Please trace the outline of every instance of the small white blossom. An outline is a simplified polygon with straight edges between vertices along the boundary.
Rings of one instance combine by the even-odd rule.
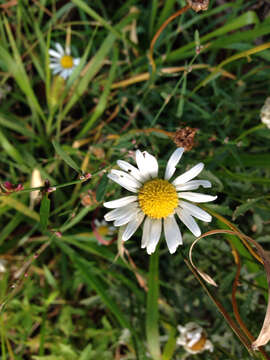
[[[180,335],[177,339],[177,344],[184,347],[187,352],[191,354],[197,354],[203,352],[207,350],[211,352],[213,352],[213,345],[210,340],[207,339],[207,335],[206,334],[202,327],[195,323],[191,322],[183,326],[180,325],[177,327],[180,333]]]
[[[59,74],[62,78],[66,79],[71,75],[75,68],[79,65],[80,59],[81,58],[73,58],[70,54],[70,48],[68,47],[64,50],[62,46],[58,43],[56,43],[55,46],[56,50],[53,49],[49,49],[49,53],[51,57],[50,60],[50,67],[52,70],[54,75],[55,74]]]
[[[0,259],[0,273],[2,273],[6,272],[6,265],[7,261],[4,259]]]
[[[95,219],[94,222],[96,229],[96,230],[100,235],[105,236],[109,236],[114,234],[116,230],[117,229],[113,226],[110,226],[109,223],[104,220],[100,221],[97,219]]]
[[[270,130],[270,97],[267,97],[265,101],[264,105],[261,109],[260,115],[262,123],[264,123]]]

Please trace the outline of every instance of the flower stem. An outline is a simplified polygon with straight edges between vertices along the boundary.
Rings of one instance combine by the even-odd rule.
[[[151,255],[150,260],[148,279],[148,284],[147,303],[146,326],[146,332],[148,349],[151,355],[153,360],[161,360],[160,345],[159,341],[158,310],[159,285],[158,271],[159,265],[159,249],[157,248],[154,254]]]

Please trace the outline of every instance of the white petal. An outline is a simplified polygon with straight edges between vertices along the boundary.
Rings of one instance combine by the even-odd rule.
[[[203,202],[207,202],[214,201],[217,197],[218,196],[213,196],[199,193],[189,192],[180,192],[179,194],[178,192],[178,197],[184,199],[194,202],[200,203]]]
[[[125,161],[121,160],[118,160],[117,163],[120,168],[125,171],[136,179],[141,182],[144,182],[144,179],[139,170],[134,166]]]
[[[111,211],[106,214],[105,213],[104,219],[107,221],[113,221],[119,218],[122,218],[128,212],[129,214],[130,210],[135,212],[137,210],[137,206],[133,203],[132,203],[130,204],[129,204],[120,208],[117,208]]]
[[[184,173],[178,177],[173,181],[173,185],[178,185],[183,184],[187,182],[195,177],[203,170],[204,166],[204,164],[203,163],[199,163],[193,167],[189,170]]]
[[[132,237],[132,236],[138,228],[142,222],[145,216],[143,212],[139,212],[128,224],[124,231],[123,235],[122,236],[122,240],[125,241],[126,241]]]
[[[54,50],[53,49],[49,49],[49,54],[53,57],[57,58],[61,58],[61,54],[60,54]]]
[[[122,207],[128,204],[137,200],[137,196],[133,195],[134,196],[129,196],[121,198],[107,202],[106,202],[102,205],[107,208],[115,208]]]
[[[63,56],[65,53],[63,48],[60,43],[57,43],[56,42],[55,47],[59,53]]]
[[[176,211],[177,214],[180,219],[193,234],[193,235],[197,237],[201,235],[201,231],[199,227],[196,222],[190,214],[190,213],[183,209],[177,208]]]
[[[175,150],[169,159],[166,167],[165,176],[165,180],[169,180],[173,175],[176,169],[176,167],[181,158],[184,151],[184,148],[179,148]]]
[[[62,70],[61,74],[59,75],[65,79],[68,77],[68,70]]]
[[[80,62],[80,58],[74,58],[73,61],[74,65],[77,66],[78,66]]]
[[[207,222],[211,222],[212,220],[212,216],[202,209],[197,206],[190,203],[184,201],[180,201],[179,204],[180,207],[186,210],[193,216],[200,220]]]
[[[201,186],[205,188],[211,188],[211,182],[207,180],[193,180],[183,184],[177,185],[176,188],[177,191],[195,190],[199,188],[199,186]]]
[[[67,73],[67,77],[70,77],[73,71],[73,67],[72,69],[66,69]]]
[[[145,157],[145,161],[147,169],[148,169],[148,174],[149,172],[152,178],[156,178],[158,175],[158,163],[156,158],[152,155],[145,151],[144,153],[143,151],[143,156]]]
[[[59,63],[50,63],[49,67],[52,69],[55,68],[53,69],[60,68],[58,69],[62,70],[61,65],[60,67]]]
[[[136,153],[136,161],[140,172],[144,179],[144,181],[149,180],[151,177],[151,170],[149,166],[149,159],[147,155],[147,154],[150,155],[145,150],[143,153],[139,150],[137,150]]]
[[[137,208],[138,209],[131,209],[125,212],[122,216],[117,218],[114,222],[114,226],[121,226],[125,225],[131,221],[135,218],[136,218],[139,212],[141,212],[141,210]]]
[[[140,182],[131,175],[121,170],[117,170],[113,169],[111,170],[111,174],[115,174],[116,175],[124,181],[128,182],[132,187],[139,188],[142,186],[141,182]]]
[[[147,217],[146,217],[143,227],[143,233],[141,245],[141,248],[145,248],[146,247],[148,242],[150,238],[150,230],[151,222],[151,218]]]
[[[129,184],[131,183],[124,180],[118,176],[112,173],[109,173],[108,176],[111,180],[117,183],[126,189],[132,192],[137,193],[138,191],[137,187],[132,186],[132,184]]]
[[[95,218],[94,223],[96,227],[100,226],[100,222],[97,218],[96,220]]]
[[[181,233],[178,225],[176,221],[174,216],[170,216],[164,219],[164,229],[166,242],[170,253],[172,254],[176,251],[177,247],[183,243]]]
[[[162,220],[160,219],[151,219],[150,226],[150,234],[149,239],[147,243],[147,253],[150,255],[154,252],[159,241],[161,233],[162,225]]]
[[[61,68],[57,68],[59,67],[55,68],[52,70],[53,74],[56,74],[61,72]]]

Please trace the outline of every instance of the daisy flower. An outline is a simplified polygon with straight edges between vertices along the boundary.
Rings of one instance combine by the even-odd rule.
[[[142,152],[138,149],[135,154],[137,167],[121,160],[116,161],[118,165],[122,170],[113,169],[108,175],[109,178],[134,194],[134,195],[103,203],[105,207],[115,209],[105,214],[105,221],[114,221],[114,226],[121,226],[126,225],[122,235],[122,240],[125,241],[131,237],[143,222],[143,231],[141,247],[146,249],[148,254],[152,254],[155,250],[161,235],[162,226],[163,224],[167,245],[170,253],[174,253],[178,246],[182,244],[182,236],[175,215],[179,218],[196,237],[200,236],[201,232],[199,227],[193,217],[210,223],[212,218],[208,213],[195,205],[192,202],[200,203],[213,201],[217,197],[204,194],[192,192],[189,190],[196,190],[201,186],[205,188],[211,187],[211,183],[207,180],[192,180],[202,171],[204,164],[200,163],[171,181],[176,169],[176,167],[184,152],[184,148],[178,148],[173,153],[169,159],[166,167],[164,179],[158,178],[158,163],[155,157],[150,154],[146,151]]]
[[[264,106],[261,108],[260,115],[262,123],[263,123],[268,127],[266,128],[270,129],[270,97],[267,97],[265,101]]]
[[[180,333],[180,335],[177,339],[177,344],[183,346],[188,353],[192,354],[196,354],[204,352],[206,350],[213,352],[213,345],[211,341],[207,339],[207,336],[203,328],[199,325],[195,323],[191,322],[183,326],[180,325],[177,327]]]
[[[109,226],[109,224],[104,220],[100,221],[97,219],[95,219],[94,222],[94,224],[98,233],[103,236],[109,236],[114,234],[116,230],[117,229],[113,226]]]
[[[69,77],[72,73],[75,68],[79,65],[80,59],[81,58],[73,58],[70,54],[70,47],[66,47],[65,51],[61,45],[62,44],[56,43],[55,46],[56,50],[50,49],[49,48],[50,60],[50,68],[52,69],[53,73],[54,74],[58,74],[63,78],[65,79]]]

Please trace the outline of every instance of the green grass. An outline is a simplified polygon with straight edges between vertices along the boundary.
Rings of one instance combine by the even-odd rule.
[[[177,147],[171,138],[178,129],[187,126],[197,129],[194,147],[185,153],[178,167],[180,173],[201,161],[206,165],[200,178],[210,180],[213,186],[210,193],[219,195],[217,201],[208,205],[208,209],[224,217],[269,251],[270,185],[270,130],[260,122],[260,110],[270,93],[270,45],[269,41],[270,23],[268,1],[238,0],[230,2],[212,1],[207,11],[196,13],[190,9],[168,25],[155,43],[153,56],[157,68],[154,72],[149,61],[150,42],[155,34],[168,17],[185,5],[183,0],[135,1],[74,0],[69,2],[43,0],[34,2],[20,1],[10,7],[10,2],[0,2],[0,180],[2,191],[0,195],[0,260],[4,260],[6,270],[0,274],[0,300],[1,360],[32,360],[151,359],[173,360],[183,358],[185,350],[176,344],[177,325],[193,321],[203,326],[214,345],[214,352],[194,355],[193,359],[265,359],[261,353],[249,353],[234,334],[203,287],[185,263],[194,236],[181,224],[184,244],[174,255],[169,255],[164,239],[160,241],[159,252],[150,258],[140,246],[142,231],[138,231],[124,246],[117,234],[103,237],[107,244],[101,244],[92,225],[95,219],[102,220],[105,213],[103,202],[115,199],[126,192],[107,179],[107,173],[120,158],[133,162],[129,154],[136,149],[146,150],[156,156],[163,172],[169,156]],[[234,245],[241,257],[240,285],[236,294],[241,317],[254,337],[258,336],[266,311],[267,283],[263,267],[248,251],[237,236],[220,234],[202,239],[193,252],[194,261],[199,268],[214,278],[219,288],[207,287],[213,297],[219,300],[230,317],[234,318],[231,300],[232,288],[236,269],[229,242]],[[72,56],[81,58],[80,64],[67,81],[53,75],[49,67],[49,50],[57,41],[63,45],[71,40]],[[40,199],[30,204],[33,170],[38,169],[46,186],[40,185]],[[202,232],[229,227],[215,216],[210,224],[199,222]],[[7,181],[15,185],[22,183],[24,190],[7,194],[4,185]],[[124,329],[128,329],[131,336],[121,340]],[[201,45],[201,50],[196,52],[195,46]]]

